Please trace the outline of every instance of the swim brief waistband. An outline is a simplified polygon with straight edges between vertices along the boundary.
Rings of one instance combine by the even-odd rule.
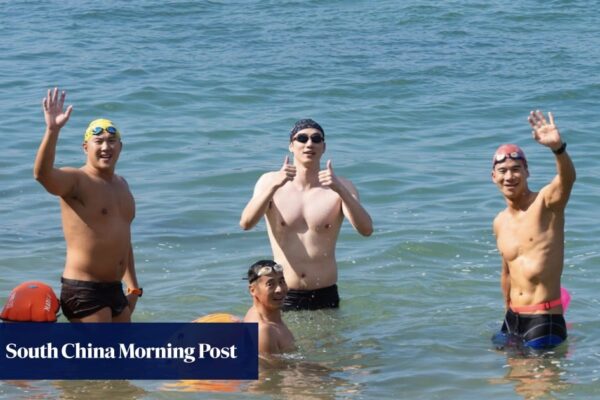
[[[511,310],[516,313],[529,313],[537,311],[541,311],[548,310],[562,304],[561,298],[559,298],[554,300],[533,305],[521,306],[516,306],[510,305]]]

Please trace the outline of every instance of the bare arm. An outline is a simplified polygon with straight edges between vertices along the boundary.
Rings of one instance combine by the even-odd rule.
[[[38,151],[35,161],[33,174],[35,179],[41,183],[49,193],[59,196],[64,196],[72,191],[77,184],[78,170],[71,168],[58,169],[54,167],[55,153],[58,137],[60,130],[67,122],[72,111],[72,106],[70,106],[63,112],[64,101],[66,95],[64,91],[59,94],[57,87],[53,90],[48,90],[47,96],[43,101],[43,106],[46,124],[46,130]]]
[[[129,249],[127,260],[127,264],[123,278],[123,282],[124,282],[127,288],[139,288],[139,286],[135,269],[135,265],[133,251],[131,243]],[[130,311],[133,313],[139,296],[135,294],[128,294],[127,297],[129,304]]]
[[[541,191],[544,197],[545,203],[547,207],[557,210],[563,210],[566,206],[574,183],[576,179],[576,171],[571,159],[565,150],[560,154],[555,154],[556,162],[557,174],[553,180]],[[555,151],[560,149],[563,145],[562,139],[558,129],[555,124],[553,114],[548,112],[549,121],[546,120],[542,112],[538,110],[530,113],[528,120],[532,128],[532,135],[537,142]]]
[[[286,155],[282,168],[277,172],[263,175],[256,183],[253,196],[246,206],[242,213],[240,221],[240,225],[242,229],[247,230],[255,226],[266,212],[270,202],[275,192],[287,182],[293,180],[296,173],[296,169],[294,165],[289,164],[289,157]]]
[[[356,189],[351,182],[338,178],[333,171],[331,160],[328,160],[326,169],[319,172],[319,180],[322,185],[330,188],[338,193],[342,200],[342,209],[344,214],[356,230],[363,236],[370,236],[373,231],[373,224],[370,216],[361,204],[359,200],[358,193]]]
[[[276,342],[276,338],[274,336],[271,331],[271,328],[268,324],[262,323],[259,326],[259,339],[258,337],[259,344],[259,355],[267,355],[279,353],[279,349]]]
[[[126,266],[124,274],[122,279],[125,284],[127,288],[136,289],[140,288],[137,278],[135,267],[135,261],[132,244],[130,239],[130,243],[126,262]],[[139,297],[137,294],[132,293],[127,295],[128,300],[129,304],[130,312],[133,313]],[[135,217],[135,201],[132,196],[133,211],[132,222]],[[127,182],[123,177],[123,181],[129,192],[129,187]]]
[[[501,287],[505,304],[506,311],[509,309],[510,303],[510,275],[508,266],[507,262],[503,258],[502,262],[501,281]]]
[[[504,258],[504,257],[499,247],[498,249],[502,258],[502,264],[501,271],[500,284],[502,292],[505,305],[505,309],[508,310],[510,305],[510,272],[508,264]],[[498,225],[500,224],[501,218],[500,214],[493,220],[493,230],[497,240],[498,240],[498,233],[499,229]]]

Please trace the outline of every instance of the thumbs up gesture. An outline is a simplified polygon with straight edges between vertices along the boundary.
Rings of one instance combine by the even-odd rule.
[[[331,160],[327,160],[326,169],[319,171],[319,180],[320,184],[324,187],[328,187],[337,192],[339,191],[340,183],[338,179],[334,173]]]
[[[284,160],[283,164],[281,168],[278,172],[276,177],[274,181],[276,187],[279,188],[283,186],[287,182],[293,180],[296,174],[296,167],[292,164],[289,163],[289,156],[286,156]]]

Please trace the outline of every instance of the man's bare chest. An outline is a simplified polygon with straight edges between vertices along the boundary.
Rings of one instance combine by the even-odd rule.
[[[341,200],[337,194],[331,190],[316,190],[307,192],[288,192],[278,196],[274,196],[272,203],[267,213],[269,219],[275,222],[281,228],[285,227],[302,230],[314,230],[318,231],[338,226],[341,222],[342,217]]]
[[[67,201],[68,205],[84,219],[90,221],[112,223],[120,220],[129,222],[134,218],[135,208],[133,197],[125,184],[107,184],[92,182],[88,182]]]

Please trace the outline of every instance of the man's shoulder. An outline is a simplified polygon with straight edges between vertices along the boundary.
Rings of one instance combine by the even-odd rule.
[[[493,226],[495,233],[499,227],[503,224],[507,217],[508,213],[508,208],[506,208],[498,212],[493,221]]]
[[[266,172],[261,175],[258,180],[259,181],[267,179],[270,179],[277,174],[277,171],[268,171],[270,172]]]
[[[281,335],[282,323],[278,323],[269,321],[258,321],[259,335],[263,335],[273,340],[279,338]]]
[[[264,173],[259,177],[257,181],[257,185],[268,183],[269,183],[276,173],[276,171],[270,171],[265,173]]]
[[[120,175],[115,174],[115,179],[119,182],[123,184],[127,187],[129,187],[127,180],[122,176]]]

